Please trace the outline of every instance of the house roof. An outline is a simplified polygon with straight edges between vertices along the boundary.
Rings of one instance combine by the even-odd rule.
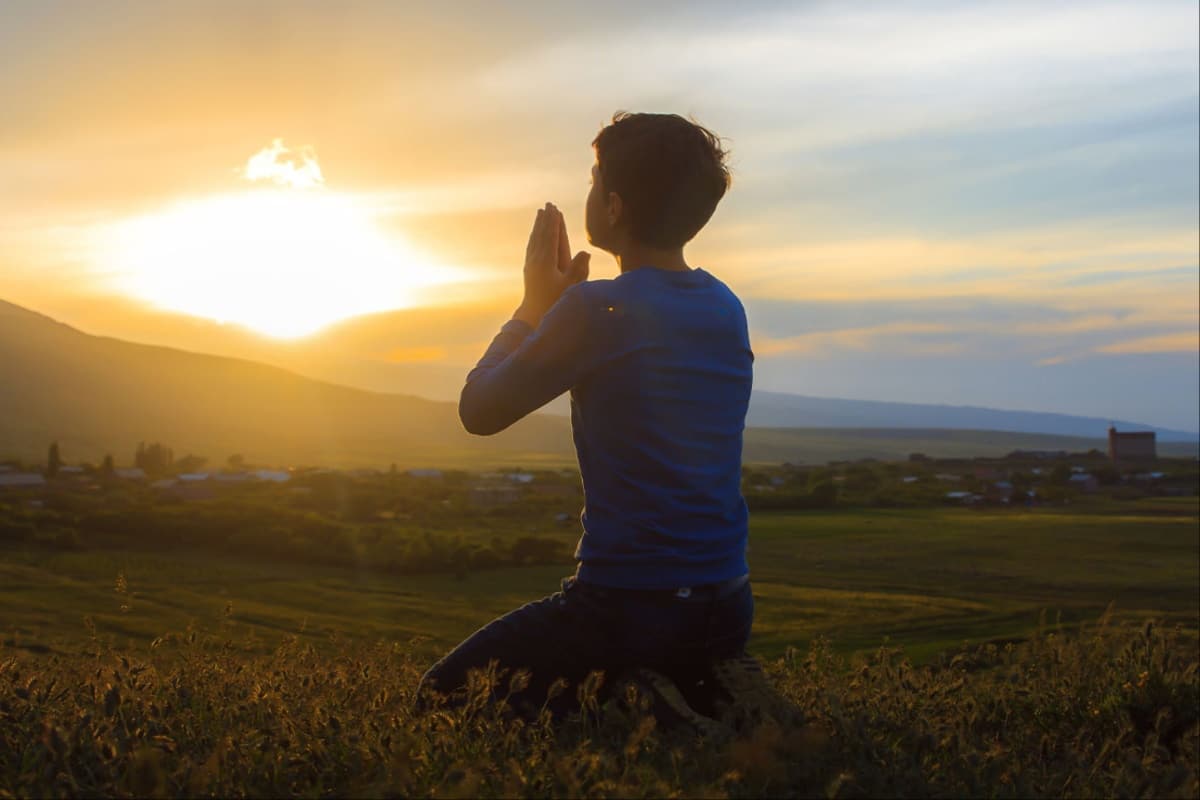
[[[10,472],[8,473],[0,473],[0,486],[12,486],[16,487],[33,486],[40,486],[45,484],[45,477],[38,473],[18,473]]]

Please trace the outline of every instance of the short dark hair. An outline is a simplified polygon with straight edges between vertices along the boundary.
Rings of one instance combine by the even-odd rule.
[[[691,240],[710,218],[731,182],[731,175],[725,163],[728,153],[722,147],[720,137],[695,122],[673,114],[633,113],[618,111],[593,141],[604,190],[620,195],[633,239],[639,243],[662,248],[679,247]]]

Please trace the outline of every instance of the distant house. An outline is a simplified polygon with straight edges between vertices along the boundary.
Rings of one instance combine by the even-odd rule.
[[[57,472],[61,475],[72,476],[78,476],[84,474],[84,469],[82,466],[72,465],[68,465],[64,466],[60,466]]]
[[[533,474],[524,472],[515,472],[505,475],[506,479],[515,483],[527,484],[532,482],[535,477]]]
[[[945,498],[949,500],[958,501],[965,505],[969,505],[981,503],[984,499],[982,495],[964,491],[954,491],[945,494]]]
[[[411,469],[406,472],[409,476],[421,478],[442,478],[443,474],[442,470],[436,469]]]
[[[1096,477],[1088,473],[1078,473],[1070,476],[1069,481],[1070,486],[1088,493],[1093,493],[1099,490],[1099,482]]]
[[[182,482],[189,483],[199,482],[209,480],[210,474],[206,472],[204,473],[183,473],[177,476],[178,480]]]
[[[1005,458],[1012,459],[1029,459],[1033,458],[1040,459],[1049,459],[1064,458],[1068,455],[1067,451],[1059,450],[1013,450]]]
[[[961,480],[961,476],[955,474],[943,473],[939,473],[935,475],[936,480],[942,481],[953,482]]]
[[[1118,432],[1113,425],[1108,430],[1108,458],[1114,463],[1137,461],[1151,461],[1156,460],[1156,432]]]
[[[290,472],[284,471],[260,469],[253,472],[252,474],[257,480],[269,482],[281,483],[288,482],[291,478]]]
[[[129,480],[143,480],[147,477],[145,471],[139,467],[131,468],[119,468],[115,469],[113,474],[118,478]]]
[[[508,485],[476,485],[469,490],[469,502],[472,507],[479,508],[491,508],[516,503],[520,498],[520,490],[514,486]]]
[[[917,476],[905,476],[901,479],[904,484],[909,484],[917,482],[920,478]]]
[[[44,486],[46,483],[44,476],[39,473],[5,472],[0,474],[0,488],[31,488]]]

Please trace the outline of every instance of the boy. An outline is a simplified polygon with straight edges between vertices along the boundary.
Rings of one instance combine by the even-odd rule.
[[[669,710],[703,728],[675,686],[689,690],[712,678],[712,664],[723,661],[726,678],[744,652],[754,612],[747,562],[747,508],[740,491],[742,436],[751,389],[753,359],[743,307],[733,293],[710,273],[686,264],[682,249],[708,221],[731,181],[719,139],[711,132],[676,115],[619,113],[592,141],[596,156],[586,208],[588,242],[614,255],[621,272],[616,279],[587,281],[590,253],[571,255],[562,214],[550,202],[537,213],[526,252],[523,301],[468,377],[460,399],[460,418],[470,433],[493,435],[569,389],[573,432],[585,494],[575,576],[563,579],[561,591],[515,610],[478,631],[430,669],[420,687],[449,693],[465,686],[467,671],[496,662],[502,669],[530,671],[529,686],[507,697],[515,708],[536,711],[556,679],[565,678],[570,688],[550,702],[556,713],[571,708],[577,686],[595,669],[612,676],[644,668],[637,676],[655,692],[656,711]]]

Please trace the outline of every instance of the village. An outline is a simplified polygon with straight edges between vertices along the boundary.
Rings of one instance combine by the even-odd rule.
[[[1085,452],[1014,450],[1002,457],[945,460],[914,452],[904,461],[854,460],[817,464],[745,465],[741,487],[751,509],[772,510],[866,506],[965,505],[971,507],[1068,503],[1077,498],[1106,495],[1117,499],[1195,495],[1199,484],[1195,459],[1158,459],[1153,432],[1126,433],[1110,428],[1107,453],[1096,450]],[[404,518],[403,503],[388,503],[389,490],[400,496],[426,495],[446,508],[483,513],[529,505],[543,511],[555,506],[554,521],[564,523],[577,516],[583,497],[579,473],[575,469],[527,470],[517,467],[494,471],[472,472],[425,467],[397,468],[266,467],[249,464],[242,455],[231,455],[220,469],[204,469],[207,460],[189,455],[176,460],[170,448],[158,443],[139,443],[132,466],[118,466],[108,457],[101,465],[65,463],[52,442],[45,466],[0,461],[0,498],[19,496],[36,508],[47,494],[102,494],[124,487],[164,502],[201,502],[257,490],[281,491],[299,506],[324,483],[332,480],[373,490],[381,519]]]

